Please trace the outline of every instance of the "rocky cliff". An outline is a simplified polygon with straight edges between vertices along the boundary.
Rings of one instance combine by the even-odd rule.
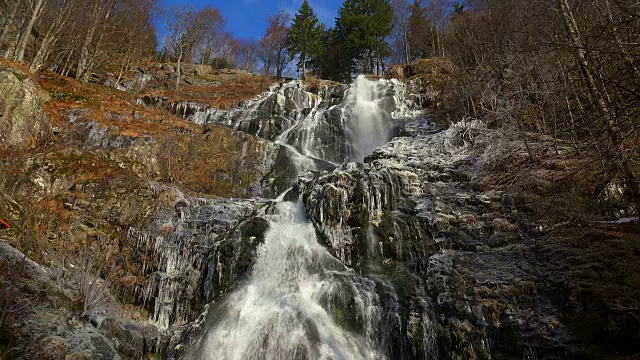
[[[32,81],[28,72],[23,69],[3,64],[0,65],[0,150],[6,150],[10,148],[32,148],[44,141],[51,135],[51,126],[44,112],[44,103],[48,96],[41,88]]]
[[[92,359],[187,358],[207,352],[208,334],[228,325],[226,315],[241,318],[235,307],[246,299],[253,283],[290,279],[297,270],[311,280],[319,309],[339,343],[349,345],[348,354],[404,359],[597,358],[616,353],[634,353],[638,338],[637,305],[638,292],[637,237],[625,222],[604,222],[569,230],[541,221],[533,193],[548,186],[545,179],[533,182],[529,191],[507,187],[486,172],[484,154],[477,149],[496,139],[480,122],[463,121],[445,130],[430,117],[443,93],[437,82],[447,75],[438,61],[403,67],[403,81],[358,79],[351,86],[322,82],[313,88],[302,82],[279,83],[253,91],[263,80],[242,80],[247,74],[211,73],[209,68],[192,67],[185,76],[203,80],[188,91],[202,95],[195,87],[204,87],[217,96],[232,96],[219,90],[244,81],[253,84],[232,95],[237,106],[224,106],[208,97],[185,98],[160,90],[158,84],[171,80],[171,64],[138,71],[143,81],[118,90],[94,84],[86,85],[46,72],[31,76],[9,64],[0,65],[6,80],[0,87],[0,99],[5,99],[0,125],[7,129],[0,160],[0,217],[13,227],[0,232],[0,299],[3,304],[0,349],[11,358]],[[305,352],[312,355],[320,331],[297,311],[290,322],[306,326],[299,336],[313,339]],[[302,244],[294,237],[290,247],[269,248],[268,242],[292,236],[290,228],[320,243]],[[292,208],[299,224],[279,223]],[[220,350],[230,345],[219,338],[213,344]],[[282,296],[279,309],[293,308]],[[559,171],[557,163],[544,172]]]

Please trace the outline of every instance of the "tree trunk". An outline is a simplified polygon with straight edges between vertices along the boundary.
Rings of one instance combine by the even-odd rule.
[[[22,62],[24,58],[24,55],[33,26],[38,17],[39,17],[44,5],[44,0],[36,0],[35,6],[32,13],[31,17],[28,22],[20,38],[20,40],[16,49],[15,61]]]
[[[42,40],[41,44],[32,61],[29,69],[32,73],[38,70],[43,66],[51,47],[57,42],[56,39],[60,31],[56,31],[56,27],[63,25],[56,21],[51,24],[46,34]]]
[[[302,71],[302,80],[306,80],[306,55],[305,53],[301,53]]]
[[[94,67],[96,58],[103,40],[105,34],[104,30],[99,33],[98,39],[96,42],[92,52],[89,53],[85,67],[85,70],[82,76],[81,80],[84,82],[88,82],[90,78],[93,67]],[[105,21],[110,17],[112,9],[111,6],[113,3],[108,1],[106,5],[106,11],[104,15],[104,19]]]
[[[213,49],[212,51],[212,46],[208,45],[210,46],[206,46],[206,47],[202,54],[201,59],[201,63],[204,65],[211,65],[212,57]]]
[[[374,69],[374,63],[373,52],[370,48],[369,51],[369,73],[373,73]]]
[[[404,61],[405,63],[409,63],[410,59],[410,45],[408,39],[408,31],[404,30],[403,31],[403,40],[404,44],[403,48],[404,52]]]
[[[181,46],[180,49],[177,61],[177,70],[176,68],[177,73],[176,86],[176,91],[179,91],[180,82],[181,74],[181,63],[183,55],[183,50]]]
[[[585,48],[582,42],[577,24],[568,5],[567,0],[558,0],[559,11],[563,19],[568,36],[572,43],[575,49],[575,54],[576,60],[579,66],[584,80],[587,86],[589,93],[596,102],[599,109],[606,118],[611,121],[609,118],[610,112],[604,98],[601,96],[589,65]]]
[[[53,39],[49,39],[45,38],[42,43],[32,61],[29,67],[29,71],[34,72],[38,71],[44,64],[46,59],[46,55],[49,51],[50,46],[52,45]]]
[[[125,58],[125,62],[123,64],[120,69],[119,74],[114,84],[114,88],[117,89],[124,72],[124,71],[128,69],[130,62],[130,60],[129,49]]]
[[[92,12],[92,18],[93,20],[84,38],[80,53],[80,57],[78,61],[76,75],[76,79],[80,80],[84,77],[87,70],[89,59],[89,48],[94,36],[96,30],[98,26],[100,15],[100,1],[96,1],[94,8]]]
[[[617,45],[622,54],[624,60],[626,64],[630,67],[633,72],[633,74],[636,78],[640,78],[640,71],[636,65],[632,57],[625,48],[622,43],[618,34],[618,30],[614,23],[614,19],[609,0],[604,0],[608,21],[612,24],[613,28],[612,34]]]
[[[0,34],[0,48],[6,39],[10,29],[12,25],[18,9],[20,2],[19,0],[16,0],[3,26],[2,30]]]
[[[623,144],[621,143],[622,137],[613,112],[609,109],[603,93],[599,90],[588,61],[586,51],[580,35],[579,29],[571,10],[566,0],[558,0],[558,8],[563,20],[567,34],[572,43],[575,48],[575,57],[581,71],[582,76],[591,97],[595,102],[600,114],[604,119],[611,145],[612,150],[609,155],[615,166],[612,173],[622,173],[624,177],[627,181],[635,204],[636,210],[640,216],[640,187],[635,175],[631,166],[624,158]]]

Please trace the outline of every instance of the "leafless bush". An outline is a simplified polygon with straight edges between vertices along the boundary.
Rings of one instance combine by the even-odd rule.
[[[453,124],[452,124],[447,134],[446,145],[451,148],[456,147],[469,146],[473,146],[481,136],[487,132],[486,126],[482,121],[471,118],[465,118],[458,122]]]
[[[92,314],[99,312],[104,312],[108,311],[113,300],[110,290],[112,283],[108,280],[103,280],[98,277],[93,275],[93,272],[96,267],[95,259],[90,252],[86,251],[80,256],[80,262],[74,273],[75,282],[77,286],[78,295],[81,297],[83,304],[83,311],[82,316]],[[99,270],[95,273],[99,274]]]

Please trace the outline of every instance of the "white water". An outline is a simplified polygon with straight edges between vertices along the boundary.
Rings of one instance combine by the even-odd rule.
[[[353,281],[355,274],[327,252],[317,241],[314,228],[307,220],[301,203],[281,202],[275,206],[275,214],[270,216],[270,229],[267,233],[265,242],[260,248],[251,279],[245,287],[230,296],[221,309],[223,316],[206,335],[201,349],[189,357],[201,359],[345,359],[376,359],[384,357],[375,350],[375,331],[364,336],[349,332],[336,322],[345,316],[337,298],[352,298],[355,305],[350,311],[356,311],[358,319],[366,329],[374,329],[373,325],[380,320],[381,313],[372,284],[361,278],[359,283]]]
[[[339,160],[330,158],[335,150],[332,145],[328,150],[326,134],[333,127],[339,127],[345,130],[346,136],[341,139],[330,139],[334,141],[340,141],[344,144],[335,144],[335,146],[343,146],[351,151],[339,161],[362,161],[376,149],[385,144],[391,139],[392,115],[383,109],[380,104],[383,99],[393,99],[394,103],[403,103],[401,84],[397,82],[384,80],[372,81],[361,75],[356,78],[347,91],[345,101],[341,104],[327,108],[315,107],[301,120],[294,121],[295,125],[290,128],[279,137],[278,142],[287,143],[301,149],[304,155],[328,161]]]
[[[349,125],[353,133],[352,148],[353,153],[350,160],[355,161],[361,161],[375,150],[389,141],[391,137],[391,132],[390,115],[380,108],[379,101],[385,96],[380,92],[386,90],[386,87],[380,87],[378,82],[370,81],[364,76],[360,74],[350,88],[347,101],[353,105],[349,118]]]
[[[195,359],[238,360],[261,359],[381,359],[385,357],[380,350],[382,306],[373,281],[360,277],[334,257],[318,242],[313,225],[307,220],[302,203],[282,202],[281,198],[276,201],[272,214],[266,216],[270,224],[264,243],[260,246],[251,277],[243,287],[230,295],[220,304],[204,335],[185,357]],[[325,154],[327,141],[319,134],[334,126],[342,126],[346,131],[345,146],[351,151],[345,161],[359,161],[390,140],[392,116],[380,107],[381,99],[392,96],[386,93],[397,83],[371,81],[360,75],[348,91],[345,103],[321,110],[316,105],[304,119],[283,133],[277,142],[289,149],[299,174],[314,167],[310,157],[331,161]],[[259,108],[259,101],[252,107]]]

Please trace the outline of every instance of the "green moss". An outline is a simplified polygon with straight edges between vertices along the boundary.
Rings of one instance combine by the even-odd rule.
[[[346,320],[344,311],[342,308],[336,307],[334,313],[334,317],[337,323],[341,325],[344,325]]]

